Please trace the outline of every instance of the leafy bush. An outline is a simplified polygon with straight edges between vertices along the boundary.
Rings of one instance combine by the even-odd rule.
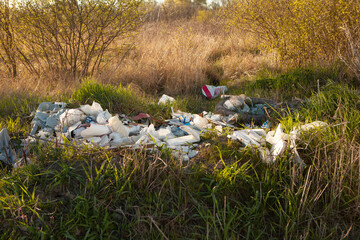
[[[346,39],[341,27],[345,25],[349,26],[350,31],[355,31],[358,23],[360,6],[359,1],[329,0],[281,0],[277,1],[267,0],[250,0],[246,1],[234,0],[224,12],[224,14],[229,20],[229,24],[250,32],[254,33],[260,37],[260,43],[264,48],[271,49],[276,49],[281,59],[289,63],[299,65],[321,59],[332,60],[337,57],[338,50],[342,51],[343,45]]]

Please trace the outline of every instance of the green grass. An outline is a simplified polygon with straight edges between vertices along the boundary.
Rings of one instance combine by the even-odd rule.
[[[138,96],[131,88],[127,88],[120,85],[116,86],[98,83],[91,79],[87,79],[75,90],[70,99],[74,106],[78,106],[81,104],[90,104],[94,101],[98,102],[104,109],[108,109],[110,113],[115,113],[126,114],[130,116],[134,116],[142,112],[147,113],[156,118],[167,119],[171,117],[171,107],[187,112],[201,113],[203,111],[213,109],[216,102],[208,101],[202,96],[191,95],[179,96],[172,96],[177,99],[174,103],[158,105],[159,96]]]
[[[39,97],[28,95],[10,95],[6,96],[0,96],[0,129],[7,128],[11,135],[18,138],[23,136],[30,132],[31,128],[30,124],[32,120],[31,113],[36,110],[38,105],[42,102],[49,101],[66,101],[66,96],[61,96],[57,99],[48,97]]]
[[[277,116],[276,121],[282,123],[287,133],[295,126],[316,120],[327,121],[329,128],[313,131],[302,135],[298,142],[298,151],[307,165],[302,167],[292,162],[290,151],[286,153],[273,164],[262,163],[256,149],[242,146],[239,142],[226,139],[227,131],[220,137],[214,132],[209,132],[202,137],[203,143],[200,148],[200,155],[188,162],[182,162],[169,155],[167,149],[154,153],[137,150],[84,148],[61,147],[55,148],[50,144],[36,144],[31,149],[31,164],[11,171],[5,170],[0,171],[0,214],[2,239],[245,239],[358,239],[360,227],[359,220],[360,183],[359,140],[360,98],[357,90],[343,84],[324,79],[319,91],[305,92],[306,105],[286,116]],[[186,111],[198,112],[212,108],[216,101],[208,101],[198,96],[177,96],[177,102],[172,105],[157,105],[157,97],[151,96],[137,97],[130,89],[85,81],[70,97],[73,106],[96,101],[113,113],[126,113],[130,115],[146,112],[163,119],[168,118],[170,106]],[[291,95],[304,94],[303,90],[291,88],[291,83],[310,87],[316,77],[311,74],[290,73],[272,78],[284,84],[266,90],[271,97],[280,94],[282,99],[289,99]],[[24,125],[14,111],[9,117],[0,119],[0,125],[9,127],[11,134]],[[253,90],[259,94],[266,89],[261,83],[229,91],[233,93]],[[6,103],[1,102],[0,106],[5,109]],[[26,115],[30,112],[23,110],[22,114]]]
[[[302,99],[309,98],[313,92],[318,92],[318,81],[320,88],[327,84],[329,81],[338,79],[338,77],[335,70],[331,69],[321,70],[315,68],[313,69],[300,69],[302,68],[292,70],[286,73],[275,75],[269,73],[265,71],[258,74],[255,78],[255,80],[246,80],[235,88],[229,90],[233,94],[239,94],[244,93],[251,97],[269,98],[279,102],[284,101],[289,101],[296,97]]]

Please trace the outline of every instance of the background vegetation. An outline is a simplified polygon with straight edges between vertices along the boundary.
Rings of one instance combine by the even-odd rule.
[[[302,167],[292,162],[291,154],[286,153],[273,165],[263,164],[256,149],[242,148],[241,144],[226,138],[230,130],[225,128],[222,135],[209,131],[202,138],[199,155],[187,163],[173,158],[167,148],[155,153],[125,149],[113,150],[55,146],[51,144],[36,144],[29,148],[25,166],[14,170],[4,169],[0,170],[0,230],[2,239],[88,239],[154,239],[359,239],[360,154],[359,135],[360,116],[359,73],[359,1],[323,0],[319,1],[305,0],[278,1],[260,0],[234,1],[208,5],[201,1],[166,1],[162,4],[135,1],[93,0],[22,1],[12,5],[9,1],[0,1],[0,128],[8,128],[15,148],[19,148],[19,139],[27,136],[30,129],[31,113],[41,101],[64,101],[75,107],[81,104],[97,101],[112,113],[122,113],[133,116],[140,112],[146,112],[159,119],[170,118],[170,105],[157,106],[159,94],[165,93],[177,98],[173,108],[195,113],[213,110],[217,101],[206,100],[201,94],[200,87],[204,84],[227,84],[230,94],[243,94],[290,103],[295,97],[303,100],[303,106],[288,114],[276,113],[271,117],[272,127],[281,123],[287,133],[300,124],[321,120],[329,123],[329,128],[303,134],[297,143],[300,156],[308,165]]]

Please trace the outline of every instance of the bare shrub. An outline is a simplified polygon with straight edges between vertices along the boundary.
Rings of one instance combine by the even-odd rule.
[[[141,23],[141,12],[139,8],[141,1],[135,0],[107,0],[103,1],[91,0],[76,1],[68,0],[49,1],[43,0],[27,0],[12,3],[11,8],[3,4],[1,21],[2,25],[1,38],[6,40],[1,49],[6,53],[8,65],[14,65],[12,72],[16,75],[16,60],[20,60],[30,72],[39,75],[48,72],[52,74],[65,74],[62,79],[80,79],[86,75],[92,75],[100,65],[109,46],[115,39],[130,37]],[[16,58],[15,60],[13,52],[16,48]]]

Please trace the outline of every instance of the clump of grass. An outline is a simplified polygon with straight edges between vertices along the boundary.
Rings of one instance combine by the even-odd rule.
[[[21,117],[21,118],[29,116],[31,112],[35,110],[37,108],[38,104],[45,101],[48,101],[55,100],[50,97],[41,97],[32,96],[24,94],[20,94],[12,95],[10,94],[5,96],[0,99],[0,117],[4,118],[9,117],[11,118],[16,117]]]
[[[42,96],[36,97],[25,94],[15,94],[13,95],[8,95],[0,98],[0,129],[7,128],[11,134],[19,135],[23,135],[30,130],[30,123],[32,119],[31,114],[37,108],[38,104],[45,101],[50,101],[55,99],[51,97],[44,97]]]
[[[358,127],[360,122],[360,98],[357,90],[344,84],[330,83],[322,89],[319,93],[315,93],[310,97],[308,102],[299,113],[301,119],[305,121],[322,120],[338,126],[337,128],[339,133],[343,130],[348,134],[348,139],[352,139],[359,136],[359,131]]]
[[[337,71],[332,69],[324,70],[319,70],[315,68],[300,68],[289,71],[288,73],[279,74],[268,78],[268,72],[264,76],[262,72],[255,80],[250,80],[242,82],[237,86],[233,87],[232,91],[234,94],[245,93],[251,96],[263,98],[268,98],[277,101],[290,101],[296,97],[302,99],[308,98],[315,92],[319,92],[318,86],[322,87],[330,81],[338,81]]]
[[[138,97],[128,88],[121,86],[123,85],[114,86],[95,82],[91,79],[85,79],[73,93],[70,100],[75,103],[82,104],[90,104],[94,101],[98,102],[102,107],[107,109],[111,112],[118,112],[123,113],[128,112],[132,112],[139,109],[143,104],[142,99]]]
[[[213,101],[207,101],[203,95],[197,95],[173,96],[177,98],[175,102],[171,104],[158,104],[159,97],[149,95],[139,96],[133,91],[131,87],[125,87],[121,85],[114,85],[96,82],[92,79],[86,79],[74,92],[69,100],[76,105],[83,104],[90,104],[94,101],[98,102],[102,107],[107,109],[112,113],[124,113],[130,115],[134,115],[143,112],[147,113],[156,118],[167,119],[171,117],[171,107],[184,111],[198,113],[206,110],[208,111],[213,109],[216,103]]]

